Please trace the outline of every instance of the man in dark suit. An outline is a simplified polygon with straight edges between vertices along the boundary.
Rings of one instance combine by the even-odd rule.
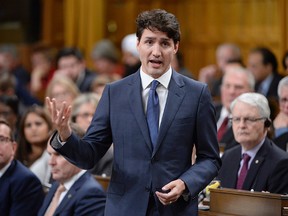
[[[0,214],[4,216],[13,215],[24,215],[30,216],[37,215],[37,213],[40,208],[44,198],[44,192],[40,180],[26,167],[18,161],[14,159],[14,156],[16,151],[17,145],[15,141],[13,141],[13,133],[8,123],[4,120],[0,120],[0,192]]]
[[[273,52],[269,49],[265,47],[256,47],[249,52],[248,58],[247,67],[253,74],[256,80],[255,91],[262,94],[267,97],[269,104],[271,112],[271,119],[274,119],[278,111],[278,99],[277,88],[279,83],[283,76],[278,73],[278,64],[277,59]]]
[[[63,102],[61,110],[56,110],[56,100],[47,98],[47,105],[58,132],[52,138],[51,145],[71,161],[78,166],[88,169],[93,167],[105,153],[113,141],[114,149],[114,157],[112,174],[109,187],[105,211],[105,215],[109,216],[144,215],[163,215],[167,216],[178,215],[197,215],[198,194],[217,174],[221,164],[216,134],[215,109],[207,85],[193,80],[178,73],[171,68],[171,60],[178,50],[180,38],[179,23],[174,15],[163,10],[157,9],[140,13],[136,21],[138,38],[137,47],[142,64],[141,68],[135,73],[121,80],[106,86],[90,126],[85,136],[81,140],[72,133],[67,120],[70,115],[70,108]],[[193,166],[191,160],[193,146],[195,146],[197,158]],[[159,115],[152,124],[151,111]],[[160,83],[157,88],[153,88],[156,82]],[[154,110],[155,106],[160,110]]]
[[[221,86],[221,104],[215,105],[216,113],[218,142],[222,151],[226,150],[236,145],[238,145],[234,138],[234,137],[231,125],[228,120],[230,116],[230,106],[232,101],[237,97],[243,93],[248,92],[254,92],[255,80],[253,74],[249,71],[240,65],[234,63],[230,63],[226,65]]]
[[[258,191],[267,191],[273,193],[278,193],[283,194],[288,193],[288,154],[276,146],[272,141],[267,138],[267,131],[271,124],[269,119],[270,115],[270,110],[266,97],[258,93],[244,93],[235,99],[231,104],[232,118],[231,118],[234,135],[236,140],[240,145],[226,151],[222,157],[222,166],[219,173],[218,178],[221,182],[221,187]]]
[[[61,73],[65,75],[75,82],[81,92],[88,92],[90,91],[92,82],[96,75],[96,74],[86,68],[86,66],[83,55],[82,54],[78,49],[71,47],[66,47],[61,50],[58,53],[56,57],[57,69],[56,73]]]
[[[51,171],[52,177],[54,181],[51,188],[48,193],[39,212],[38,211],[38,216],[45,215],[45,216],[56,215],[85,215],[89,215],[100,216],[104,215],[104,213],[106,198],[105,192],[101,186],[90,173],[77,167],[69,162],[62,156],[58,153],[48,144],[47,147],[47,151],[50,156],[49,164],[51,167]],[[84,135],[84,131],[76,125],[72,124],[71,126],[72,130],[77,136],[81,137]],[[60,194],[59,200],[57,200],[57,205],[53,208],[53,203],[57,193],[57,189],[64,186],[65,189]]]

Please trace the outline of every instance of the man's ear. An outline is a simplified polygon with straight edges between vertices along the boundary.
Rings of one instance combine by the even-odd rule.
[[[179,42],[177,42],[174,46],[174,54],[176,54],[179,48]]]
[[[17,149],[18,149],[18,144],[14,141],[10,144],[12,144],[13,154],[14,158],[15,157]]]

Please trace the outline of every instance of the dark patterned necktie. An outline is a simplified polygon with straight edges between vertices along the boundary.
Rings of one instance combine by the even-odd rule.
[[[147,107],[147,114],[146,112],[147,121],[149,129],[150,136],[153,147],[154,148],[156,144],[158,136],[159,118],[159,114],[160,110],[159,105],[159,100],[158,95],[156,89],[159,83],[157,80],[153,80],[149,92]]]

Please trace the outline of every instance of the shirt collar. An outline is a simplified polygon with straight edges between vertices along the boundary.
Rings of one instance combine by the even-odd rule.
[[[166,71],[163,75],[156,79],[159,83],[167,89],[172,75],[172,69],[173,68],[169,67],[168,71]],[[154,78],[150,76],[143,72],[142,67],[140,69],[140,75],[142,83],[142,88],[145,89],[147,88],[154,79]]]
[[[265,139],[265,137],[260,143],[253,148],[245,152],[244,152],[243,148],[242,151],[242,155],[245,153],[247,153],[251,158],[252,159],[254,158],[261,147],[264,143]]]
[[[64,182],[64,184],[62,184],[66,187],[65,188],[67,192],[77,180],[87,171],[85,170],[81,170],[81,171],[69,179],[68,181]]]
[[[11,162],[10,162],[0,170],[0,179],[2,177],[11,164]]]

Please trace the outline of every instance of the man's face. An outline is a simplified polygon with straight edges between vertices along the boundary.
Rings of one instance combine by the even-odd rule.
[[[0,104],[0,117],[4,119],[12,125],[12,127],[15,127],[17,121],[17,117],[10,107],[5,104],[1,103]]]
[[[264,127],[264,123],[265,119],[259,119],[263,117],[264,116],[261,116],[257,108],[246,103],[240,101],[236,103],[234,108],[232,112],[232,118],[235,119],[240,119],[240,121],[232,121],[232,126],[235,139],[243,147],[247,150],[251,149],[261,142],[261,140],[266,136],[267,132],[267,128]]]
[[[78,110],[78,114],[76,115],[75,122],[82,128],[86,131],[88,128],[91,122],[96,109],[95,105],[94,104],[89,102],[90,103],[84,103],[80,106]]]
[[[49,164],[51,166],[51,170],[52,178],[57,181],[61,183],[63,183],[70,179],[73,176],[81,170],[69,162],[62,156],[51,147],[49,143],[47,146],[47,151],[49,154],[50,155]]]
[[[84,62],[78,60],[76,57],[72,56],[66,56],[59,59],[58,64],[59,73],[63,74],[69,77],[73,80],[76,81],[80,73],[84,71],[85,67],[85,66]]]
[[[224,75],[221,87],[221,101],[223,106],[228,110],[229,110],[231,102],[237,97],[243,93],[252,91],[249,85],[248,78],[248,76],[244,73],[233,71],[238,69],[239,70],[238,66],[226,66],[225,71],[225,75]]]
[[[288,86],[283,86],[280,92],[280,104],[279,102],[280,106],[279,107],[281,112],[285,113],[288,117]]]
[[[227,47],[222,47],[216,54],[216,58],[217,64],[221,71],[224,72],[224,70],[229,60],[236,58],[234,57],[235,55],[232,49],[233,48]]]
[[[167,36],[167,34],[163,32],[157,30],[153,31],[146,29],[143,32],[141,39],[137,43],[137,47],[142,65],[143,72],[154,78],[157,78],[164,74],[169,68],[172,60],[178,49],[179,43],[175,44],[173,40]]]
[[[248,59],[247,67],[253,74],[257,83],[262,81],[269,76],[272,72],[272,67],[270,64],[266,65],[263,64],[263,58],[261,54],[257,52],[253,52],[249,54]]]
[[[7,165],[10,161],[12,161],[16,152],[16,143],[11,140],[10,133],[10,129],[7,125],[3,124],[0,124],[0,169],[1,169]]]

